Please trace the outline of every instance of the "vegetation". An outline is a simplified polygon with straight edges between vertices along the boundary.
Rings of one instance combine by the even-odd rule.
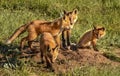
[[[1,53],[7,49],[5,45],[4,47],[4,44],[7,38],[20,26],[30,21],[38,19],[45,20],[52,20],[59,17],[63,10],[71,11],[72,9],[77,8],[79,11],[79,17],[77,22],[75,25],[73,30],[72,31],[72,39],[71,37],[72,42],[76,43],[83,34],[86,31],[93,28],[92,25],[94,24],[104,26],[106,29],[106,33],[105,37],[104,37],[98,41],[98,48],[102,50],[103,52],[108,51],[112,52],[111,51],[116,48],[120,48],[120,4],[120,0],[0,0],[0,53]],[[86,68],[81,68],[78,71],[78,69],[72,72],[64,74],[67,76],[75,75],[76,76],[111,76],[115,75],[118,76],[120,75],[119,70],[120,72],[120,68],[109,69],[105,67],[99,71],[100,70],[95,67],[90,67]],[[31,69],[31,67],[26,67],[26,64],[21,65],[22,68],[19,68],[19,67],[14,70],[13,70],[9,68],[6,69],[1,67],[0,70],[0,75],[3,76],[26,76],[30,74],[30,73],[34,73],[34,70]],[[19,43],[22,37],[26,35],[26,32],[25,34],[20,36],[13,42],[8,51],[14,51],[18,50]],[[45,74],[45,76],[48,75],[56,75],[52,73],[49,74]],[[113,56],[105,54],[106,55],[112,57],[112,60],[115,60],[113,59],[114,57]],[[38,75],[43,75],[43,73],[38,73]],[[120,61],[120,58],[117,58],[117,61]],[[7,52],[6,55],[8,54]]]
[[[119,76],[120,72],[119,74],[120,69],[118,68],[114,68],[109,66],[105,66],[101,68],[96,67],[92,66],[85,66],[87,67],[83,67],[79,69],[77,69],[72,72],[67,74],[66,76],[72,75],[75,76],[115,76],[113,75]],[[108,67],[109,67],[109,68],[108,69]]]

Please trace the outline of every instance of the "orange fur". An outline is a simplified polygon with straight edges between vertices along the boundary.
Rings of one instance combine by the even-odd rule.
[[[64,11],[64,13],[68,13],[69,17],[71,22],[70,29],[64,29],[62,33],[62,46],[65,48],[70,49],[70,43],[71,45],[70,41],[71,31],[78,18],[78,10],[76,9],[75,8],[72,12],[68,12]]]
[[[27,29],[28,34],[29,35],[21,39],[21,43],[20,44],[21,50],[22,50],[26,41],[28,41],[28,44],[32,50],[33,47],[31,45],[33,40],[35,40],[38,36],[38,35],[42,33],[47,32],[51,33],[52,35],[56,37],[56,36],[60,34],[62,28],[63,29],[69,29],[70,27],[71,21],[70,21],[68,13],[66,13],[61,17],[60,18],[53,20],[55,21],[50,22],[48,21],[36,20],[22,26],[17,29],[7,41],[6,44],[9,44],[21,34],[25,32]]]
[[[49,33],[43,33],[40,39],[40,48],[41,54],[42,62],[44,62],[44,57],[46,62],[46,63],[48,67],[52,67],[52,63],[55,62],[56,59],[58,55],[59,49],[58,45],[57,45],[55,40],[53,36]]]
[[[98,27],[94,27],[94,29],[86,32],[80,39],[77,45],[77,47],[82,48],[86,48],[91,46],[92,45],[94,50],[97,51],[99,50],[96,48],[96,46],[97,40],[105,35],[105,28],[100,26],[96,26]]]

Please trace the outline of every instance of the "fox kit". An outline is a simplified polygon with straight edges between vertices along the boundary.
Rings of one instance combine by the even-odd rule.
[[[70,49],[70,43],[71,45],[70,40],[71,31],[78,18],[78,11],[79,10],[75,9],[71,12],[68,12],[64,11],[64,13],[68,13],[69,16],[71,21],[72,21],[70,27],[70,29],[64,29],[62,33],[62,46],[65,48]]]
[[[6,44],[9,44],[14,40],[21,34],[25,32],[27,29],[28,34],[29,35],[21,39],[21,44],[20,42],[21,51],[24,47],[24,44],[27,40],[28,42],[28,44],[31,50],[32,50],[33,47],[31,46],[32,42],[33,41],[37,38],[39,34],[41,34],[45,32],[49,32],[50,33],[57,38],[56,36],[62,32],[62,29],[70,29],[70,25],[74,23],[73,22],[70,18],[68,13],[64,13],[64,15],[63,16],[59,18],[54,20],[55,21],[50,22],[46,21],[38,20],[33,21],[24,25],[23,25],[17,29],[16,30],[12,35],[7,41]],[[58,39],[57,41],[59,41]]]
[[[78,48],[88,48],[92,45],[94,50],[97,51],[99,50],[96,48],[96,46],[97,40],[105,35],[105,28],[100,26],[96,26],[98,27],[94,27],[94,29],[87,32],[81,37],[77,45]]]
[[[40,40],[40,44],[41,58],[42,60],[40,61],[44,62],[44,58],[45,59],[47,66],[48,67],[52,67],[52,63],[54,63],[58,55],[59,50],[58,45],[57,45],[55,40],[53,36],[52,35],[52,34],[45,32],[47,33],[44,32],[41,37]]]

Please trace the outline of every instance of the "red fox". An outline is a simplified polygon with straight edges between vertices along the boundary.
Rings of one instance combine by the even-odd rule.
[[[59,52],[59,48],[58,45],[57,45],[55,40],[53,36],[52,35],[52,34],[45,32],[41,35],[40,42],[40,47],[41,57],[42,61],[41,59],[42,62],[46,61],[47,67],[52,67],[52,63],[54,63],[57,57]],[[45,60],[44,61],[44,59],[45,59]]]
[[[24,25],[23,25],[17,29],[16,30],[12,35],[7,41],[6,44],[9,44],[21,34],[25,32],[27,29],[28,33],[28,36],[27,36],[23,38],[22,39],[20,44],[21,50],[25,47],[24,46],[25,41],[28,41],[28,44],[31,50],[33,47],[31,45],[33,40],[34,40],[39,36],[37,35],[41,34],[45,32],[48,32],[52,34],[53,36],[57,36],[57,35],[61,33],[59,32],[63,32],[60,30],[65,29],[70,29],[70,25],[74,23],[73,22],[70,16],[69,17],[69,13],[64,13],[64,15],[63,16],[59,18],[54,20],[55,21],[50,22],[46,21],[38,20],[33,21]]]
[[[87,32],[81,37],[77,45],[78,48],[90,48],[90,46],[93,46],[93,48],[95,51],[99,51],[96,47],[97,40],[105,35],[105,28],[101,26],[97,26],[96,28],[94,25],[94,29]]]
[[[71,45],[70,41],[71,31],[78,18],[78,11],[79,10],[75,9],[71,12],[68,12],[64,11],[64,13],[69,13],[70,19],[72,21],[73,21],[71,25],[70,24],[70,29],[64,29],[62,33],[62,46],[65,48],[70,49],[70,43]]]

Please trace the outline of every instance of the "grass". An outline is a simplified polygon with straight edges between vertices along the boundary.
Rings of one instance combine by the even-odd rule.
[[[120,62],[120,57],[119,57],[114,54],[110,52],[104,52],[103,55],[111,60],[118,62]]]
[[[79,17],[77,22],[74,27],[72,31],[72,35],[71,40],[73,42],[77,42],[79,39],[84,33],[86,31],[93,28],[92,27],[93,23],[104,26],[106,29],[106,33],[105,37],[104,37],[98,41],[98,45],[97,43],[99,49],[103,49],[106,51],[111,51],[112,46],[113,47],[115,47],[119,48],[120,46],[120,4],[120,0],[13,0],[15,1],[7,0],[0,0],[0,44],[1,42],[0,46],[2,47],[2,45],[15,30],[16,29],[20,26],[30,21],[38,19],[48,20],[52,20],[59,17],[61,12],[65,9],[65,10],[69,10],[68,11],[73,9],[76,8],[79,10]],[[76,75],[77,76],[112,76],[114,75],[119,76],[119,70],[120,68],[109,69],[105,68],[100,70],[100,71],[95,67],[87,67],[89,68],[78,69],[74,71],[71,73],[66,74],[66,76]],[[21,66],[26,68],[13,70],[9,68],[9,69],[0,68],[0,75],[3,76],[26,76],[30,73],[34,73],[32,69],[24,66]],[[19,46],[19,45],[21,38],[25,36],[27,34],[25,33],[17,38],[12,44],[11,48],[15,46]],[[109,54],[105,54],[109,57],[114,59],[115,58],[111,55]],[[1,52],[6,50],[4,49],[0,49]],[[12,49],[8,49],[14,51],[16,48]],[[41,75],[42,75],[42,73],[38,74]],[[50,74],[51,76],[54,74]],[[119,57],[118,60],[119,62]]]
[[[118,76],[120,75],[120,71],[119,73],[120,70],[120,67],[116,67],[104,66],[101,68],[100,68],[93,66],[87,66],[78,68],[73,71],[62,74],[55,74],[51,72],[49,73],[43,72],[35,73],[37,72],[33,71],[33,68],[30,68],[24,65],[24,68],[14,70],[10,69],[7,69],[3,68],[5,69],[0,69],[0,75],[3,76],[33,76],[37,74],[39,76],[115,76],[113,75]]]
[[[72,39],[71,37],[72,42],[77,42],[82,34],[87,30],[92,29],[92,27],[93,23],[104,26],[106,29],[106,36],[98,42],[98,45],[102,48],[106,48],[110,46],[111,45],[120,47],[120,42],[119,38],[120,30],[119,32],[120,26],[120,18],[119,20],[120,13],[119,8],[120,10],[120,4],[114,0],[113,1],[107,0],[98,0],[100,1],[95,0],[87,1],[89,0],[78,1],[76,0],[72,2],[72,0],[66,0],[62,2],[62,0],[44,0],[46,1],[38,0],[34,1],[34,0],[25,0],[18,1],[20,0],[10,1],[10,2],[7,0],[2,1],[2,0],[0,2],[0,8],[1,12],[0,17],[0,28],[1,32],[0,41],[3,42],[14,32],[14,30],[23,24],[24,24],[30,21],[38,19],[53,20],[54,18],[58,18],[63,9],[70,10],[71,10],[75,8],[78,8],[79,12],[79,18],[77,23],[72,31]],[[19,42],[22,36],[21,36],[15,40],[15,42]],[[100,46],[100,45],[104,45],[105,46]]]
[[[111,68],[110,66],[110,69],[108,65],[107,68],[105,65],[104,67],[99,69],[98,67],[90,66],[85,66],[87,67],[82,67],[84,68],[77,69],[71,73],[70,74],[74,76],[115,76],[113,75],[118,76],[119,76],[120,72],[119,74],[120,69],[118,68]],[[69,75],[68,74],[68,76],[69,76]]]

